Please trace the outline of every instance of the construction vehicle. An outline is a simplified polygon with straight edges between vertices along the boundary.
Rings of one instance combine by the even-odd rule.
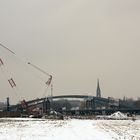
[[[37,118],[41,118],[43,114],[42,113],[42,109],[38,107],[35,105],[29,107],[27,102],[24,100],[22,101],[21,102],[22,112],[21,116],[24,117]]]

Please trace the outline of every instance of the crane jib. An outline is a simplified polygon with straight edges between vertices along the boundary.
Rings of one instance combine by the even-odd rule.
[[[0,46],[7,50],[13,54],[16,54],[14,52],[2,44],[0,42]]]

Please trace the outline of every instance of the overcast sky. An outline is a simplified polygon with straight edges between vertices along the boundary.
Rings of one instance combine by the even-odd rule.
[[[11,0],[13,1],[5,0],[0,0],[0,42],[16,53],[16,57],[6,51],[2,48],[0,48],[0,58],[4,61],[6,69],[4,67],[0,74],[0,101],[3,101],[9,95],[13,103],[23,98],[28,99],[42,97],[45,88],[44,81],[48,79],[48,77],[40,72],[36,73],[34,69],[23,62],[30,61],[44,70],[53,75],[54,95],[75,94],[96,95],[96,86],[97,78],[100,78],[100,85],[103,97],[112,97],[121,98],[125,96],[137,98],[140,94],[140,37],[140,0],[23,0]],[[18,87],[13,91],[6,80],[6,78],[13,77]],[[49,91],[45,95],[50,94]],[[44,79],[41,82],[40,78]]]

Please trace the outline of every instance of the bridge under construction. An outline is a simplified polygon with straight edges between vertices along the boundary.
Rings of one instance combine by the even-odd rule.
[[[22,100],[19,104],[13,105],[10,106],[9,102],[9,98],[7,98],[7,107],[3,109],[8,112],[20,112],[20,115],[24,113],[30,115],[34,114],[35,115],[42,114],[54,110],[63,114],[75,115],[76,114],[84,115],[89,114],[110,114],[117,111],[133,113],[139,113],[140,115],[140,109],[128,104],[124,101],[119,99],[117,99],[110,97],[106,98],[102,97],[101,91],[98,78],[97,83],[96,96],[78,95],[67,95],[53,96],[53,92],[52,75],[51,75],[35,65],[29,62],[25,64],[27,64],[44,74],[50,77],[48,79],[45,83],[46,87],[45,86],[46,90],[50,87],[51,91],[51,96],[49,97],[35,99],[28,101]],[[0,60],[0,68],[7,81],[11,87],[15,92],[16,90],[17,84],[13,77],[9,76],[9,75],[5,67],[5,62],[1,57]],[[12,55],[16,56],[16,54],[12,51],[3,45],[1,43],[0,46],[9,51]],[[80,103],[74,103],[74,99],[75,101]]]
[[[94,115],[111,114],[117,111],[120,111],[124,113],[135,114],[140,114],[140,109],[138,108],[134,108],[134,107],[127,104],[123,101],[121,100],[116,100],[112,98],[105,98],[92,96],[80,95],[64,95],[60,96],[55,96],[48,98],[43,98],[26,101],[28,105],[29,108],[35,106],[41,107],[44,112],[49,112],[52,110],[56,110],[54,111],[59,112],[66,115]],[[56,101],[59,101],[60,103],[64,101],[70,102],[74,100],[80,100],[83,104],[82,108],[78,107],[79,108],[75,107],[68,108],[66,107],[67,105],[63,103],[62,103],[63,105],[57,108],[53,108],[52,104],[55,104]],[[18,105],[11,106],[10,109],[11,111],[15,110],[17,111],[21,111],[21,104],[16,104]]]

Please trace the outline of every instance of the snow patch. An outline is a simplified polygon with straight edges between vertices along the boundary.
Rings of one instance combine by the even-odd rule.
[[[109,118],[112,119],[127,119],[128,118],[127,115],[124,114],[119,111],[117,112],[116,112],[110,115]]]

